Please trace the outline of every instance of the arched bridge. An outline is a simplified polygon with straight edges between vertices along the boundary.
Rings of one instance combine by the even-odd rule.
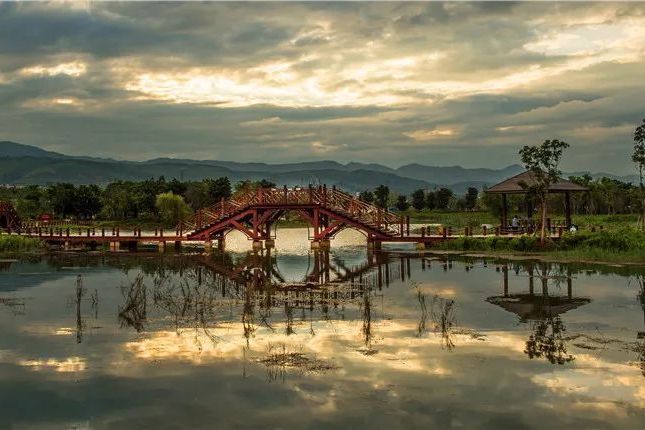
[[[313,227],[312,241],[322,243],[334,237],[337,233],[346,228],[353,228],[362,232],[371,241],[386,241],[403,236],[406,226],[405,219],[378,207],[361,201],[355,197],[338,189],[324,186],[314,187],[304,188],[259,188],[220,202],[210,207],[199,210],[192,218],[184,222],[181,229],[187,233],[187,239],[205,241],[222,238],[231,230],[238,230],[254,241],[271,241],[271,227],[285,212],[296,212]]]

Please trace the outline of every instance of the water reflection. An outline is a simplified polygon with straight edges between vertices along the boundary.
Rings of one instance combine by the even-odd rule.
[[[456,419],[468,428],[485,426],[493,415],[507,411],[498,404],[511,405],[515,418],[495,426],[517,428],[533,422],[548,411],[556,411],[554,428],[589,418],[597,428],[613,423],[629,429],[645,411],[643,330],[645,326],[645,290],[640,269],[434,256],[402,250],[369,253],[364,249],[343,249],[328,253],[226,253],[210,255],[149,255],[55,256],[45,261],[14,263],[3,272],[8,278],[0,284],[1,303],[23,301],[25,314],[13,315],[10,307],[0,306],[0,319],[6,335],[0,340],[0,375],[6,379],[8,391],[22,383],[32,395],[40,384],[52,392],[71,393],[79,399],[104,386],[123,399],[136,387],[142,388],[135,404],[120,404],[118,412],[104,410],[106,403],[96,400],[93,413],[105,422],[125,422],[162,401],[164,421],[198,426],[195,421],[180,421],[173,403],[200,409],[193,419],[220,403],[219,417],[235,428],[241,418],[251,427],[261,427],[275,413],[285,425],[299,427],[293,419],[313,412],[324,424],[380,427],[402,422],[411,427],[432,426],[447,427]],[[15,421],[7,415],[0,419],[0,428]],[[152,427],[156,421],[143,418],[139,425]]]

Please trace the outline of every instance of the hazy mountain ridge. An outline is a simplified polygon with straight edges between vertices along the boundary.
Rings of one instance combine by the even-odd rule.
[[[43,184],[60,182],[105,184],[115,180],[140,180],[162,176],[168,179],[176,178],[182,180],[200,180],[206,177],[228,176],[232,181],[268,179],[279,184],[295,185],[322,184],[335,185],[352,192],[373,188],[381,184],[388,185],[394,192],[409,193],[418,188],[431,189],[440,186],[446,186],[461,194],[470,186],[480,188],[500,181],[523,171],[522,165],[513,165],[500,169],[428,166],[415,163],[393,168],[375,163],[350,162],[345,164],[330,160],[298,163],[269,164],[265,163],[244,163],[231,161],[160,158],[143,161],[123,161],[104,158],[71,156],[13,142],[1,141],[0,146],[0,184]],[[636,182],[636,175],[622,177],[606,174],[591,174],[595,177],[606,176]],[[576,172],[575,176],[586,173]]]

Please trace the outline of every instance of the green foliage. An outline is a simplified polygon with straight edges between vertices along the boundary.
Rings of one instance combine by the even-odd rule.
[[[527,235],[516,237],[503,237],[492,236],[483,238],[471,237],[461,237],[450,240],[437,245],[437,248],[470,251],[506,251],[529,252],[558,251],[594,251],[606,253],[621,253],[628,252],[645,253],[645,233],[634,229],[623,229],[615,231],[608,231],[565,233],[559,240],[547,240],[542,244],[538,237]]]
[[[175,225],[184,220],[191,212],[189,206],[184,201],[183,197],[176,195],[170,192],[159,194],[156,198],[156,207],[163,221],[169,225]]]
[[[435,192],[432,192],[432,191],[427,193],[426,200],[426,208],[432,210],[436,208],[436,196]]]
[[[382,208],[387,208],[390,192],[389,187],[384,185],[380,185],[380,186],[376,188],[374,192],[375,200],[376,205]]]
[[[477,188],[473,187],[468,187],[467,191],[464,197],[464,204],[466,209],[468,210],[472,210],[476,207],[479,192]]]
[[[42,249],[45,247],[44,243],[37,239],[21,236],[0,234],[0,252],[4,253],[11,252],[17,252],[36,251]]]
[[[527,170],[533,174],[534,182],[530,184],[523,183],[519,184],[524,188],[530,196],[536,196],[540,201],[542,207],[541,214],[542,212],[541,223],[542,227],[541,232],[541,240],[544,241],[546,233],[547,206],[547,197],[550,185],[558,181],[560,173],[559,164],[564,150],[569,147],[568,143],[555,139],[552,140],[545,140],[541,145],[533,146],[524,146],[519,152],[522,162]]]
[[[415,191],[414,191],[411,197],[412,197],[412,207],[418,211],[423,209],[426,205],[426,198],[424,190],[420,189],[419,189]]]
[[[359,195],[359,200],[366,203],[371,204],[374,202],[374,195],[371,191],[367,190],[368,191],[362,191]]]
[[[397,198],[396,204],[396,208],[400,211],[404,211],[408,209],[410,205],[409,204],[405,195],[399,195]]]
[[[450,189],[441,187],[435,193],[435,198],[436,208],[442,210],[447,209],[450,201],[455,194]]]

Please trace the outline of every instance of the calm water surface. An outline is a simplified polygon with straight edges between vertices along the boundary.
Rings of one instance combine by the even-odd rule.
[[[645,296],[642,270],[616,267],[549,264],[472,259],[449,260],[419,253],[406,246],[369,255],[354,232],[339,236],[329,253],[309,253],[305,230],[279,230],[277,249],[267,256],[247,253],[248,243],[232,236],[226,244],[231,251],[213,256],[164,254],[60,255],[33,261],[5,261],[0,264],[0,428],[155,428],[491,428],[645,428]]]

